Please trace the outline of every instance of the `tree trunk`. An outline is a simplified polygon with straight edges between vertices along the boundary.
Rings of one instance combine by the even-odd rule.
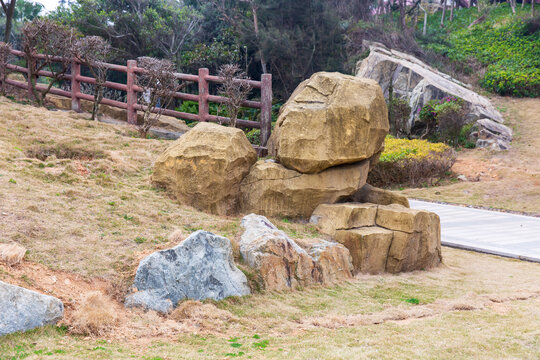
[[[399,8],[400,14],[399,12],[400,28],[401,30],[405,30],[406,28],[405,10],[406,4],[406,0],[399,0]]]
[[[16,0],[11,0],[11,1],[7,6],[2,0],[1,3],[2,7],[4,11],[6,18],[5,32],[4,37],[4,42],[6,43],[10,43],[12,25],[15,8]]]
[[[252,8],[253,18],[255,34],[257,41],[259,45],[259,53],[262,70],[265,75],[267,72],[267,66],[263,52],[260,45],[259,30],[258,22],[257,9],[253,1],[251,2]]]
[[[442,12],[440,27],[442,27],[440,28],[444,27],[444,23],[446,12],[446,0],[442,0],[443,11]]]
[[[427,21],[428,17],[427,10],[422,8],[421,8],[424,12],[424,18],[423,31],[423,35],[425,36],[427,32]]]
[[[451,5],[450,16],[450,20],[452,23],[454,14],[455,2],[456,0],[451,0]]]
[[[531,0],[531,14],[534,18],[535,12],[535,4],[536,0]]]
[[[526,3],[526,0],[522,0],[521,10],[522,9],[524,8],[524,4]]]

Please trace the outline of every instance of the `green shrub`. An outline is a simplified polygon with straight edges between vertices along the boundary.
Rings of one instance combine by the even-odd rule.
[[[437,141],[442,141],[453,146],[457,146],[459,142],[459,137],[461,130],[465,123],[465,109],[463,100],[452,96],[448,96],[439,100],[431,100],[420,109],[419,115],[420,121],[424,123],[426,127],[421,137],[424,138],[429,137]]]
[[[397,139],[391,136],[387,136],[385,140],[385,149],[381,155],[380,160],[370,172],[368,178],[368,182],[374,186],[385,187],[397,185],[408,185],[415,186],[423,182],[430,182],[435,179],[443,178],[451,168],[456,159],[456,152],[450,147],[441,143],[431,143],[425,140],[419,140]]]
[[[512,16],[511,11],[508,4],[501,4],[491,11],[484,22],[469,29],[468,24],[472,23],[479,15],[476,8],[457,10],[454,21],[446,23],[445,31],[439,30],[440,12],[430,16],[428,29],[432,29],[430,35],[419,39],[424,43],[424,47],[446,57],[456,64],[468,64],[471,58],[477,61],[487,69],[480,81],[480,85],[486,89],[502,95],[510,95],[518,97],[540,97],[540,31],[538,31],[540,20],[528,18],[530,9],[517,7],[517,16]],[[464,66],[462,70],[468,67]]]

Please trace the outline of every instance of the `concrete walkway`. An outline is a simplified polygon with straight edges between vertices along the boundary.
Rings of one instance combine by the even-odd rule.
[[[426,210],[437,213],[441,217],[442,245],[459,248],[536,262],[540,262],[540,218],[471,208],[466,207],[411,200],[411,208]]]

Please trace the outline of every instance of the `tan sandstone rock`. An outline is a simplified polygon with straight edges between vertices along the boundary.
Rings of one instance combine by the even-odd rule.
[[[199,123],[197,126],[174,142],[156,161],[152,178],[154,182],[171,190],[180,203],[190,205],[200,210],[222,215],[237,213],[238,207],[239,185],[257,158],[256,152],[250,144],[242,130],[209,123]]]
[[[393,240],[393,232],[389,230],[374,226],[370,227],[365,227],[357,229],[343,230],[338,230],[334,239],[349,249],[353,260],[353,265],[356,272],[375,274],[385,272],[388,253]]]
[[[316,173],[337,165],[354,163],[372,157],[382,149],[384,139],[389,129],[386,103],[380,87],[375,81],[342,74],[321,72],[315,74],[309,79],[301,83],[281,110],[277,123],[269,141],[269,152],[286,167],[304,173]]]
[[[408,199],[404,196],[399,194],[392,191],[377,188],[369,184],[365,184],[358,192],[353,195],[351,199],[353,202],[368,203],[372,203],[376,204],[383,205],[399,204],[405,207],[409,208],[410,206]]]
[[[397,242],[392,244],[392,248],[389,254],[389,261],[387,267],[387,272],[393,272],[406,271],[431,268],[439,264],[442,260],[441,249],[441,238],[440,219],[438,215],[434,213],[421,210],[409,209],[396,204],[387,206],[379,206],[376,221],[377,225],[394,231]],[[417,248],[417,252],[410,249]]]
[[[252,212],[267,216],[281,216],[293,218],[309,218],[318,205],[324,203],[334,203],[343,198],[350,196],[365,184],[369,168],[369,161],[363,161],[359,163],[334,167],[317,174],[303,174],[286,168],[282,165],[270,160],[259,160],[252,168],[241,184],[241,208],[244,213]]]
[[[386,206],[373,204],[343,203],[342,204],[322,205],[317,208],[312,217],[312,222],[316,223],[321,232],[331,235],[338,242],[348,248],[352,256],[355,272],[372,273],[386,272],[394,273],[432,268],[442,261],[441,250],[440,221],[438,215],[426,211],[410,209],[396,204]]]
[[[256,270],[260,282],[266,290],[281,290],[294,289],[315,284],[330,284],[340,280],[352,278],[352,265],[349,251],[341,245],[318,239],[310,239],[300,240],[298,244],[279,230],[264,216],[249,214],[242,219],[241,225],[244,229],[239,245],[241,254],[247,265]]]
[[[367,226],[374,226],[377,212],[377,205],[373,204],[353,203],[345,203],[341,204],[321,204],[316,208],[311,217],[310,222],[316,225],[320,232],[329,235],[333,236],[337,230],[340,230],[356,228]]]

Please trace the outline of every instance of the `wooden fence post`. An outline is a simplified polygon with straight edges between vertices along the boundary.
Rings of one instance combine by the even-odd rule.
[[[72,60],[71,71],[71,106],[72,110],[77,112],[81,112],[80,99],[77,94],[80,93],[81,89],[80,83],[77,79],[81,72],[81,65],[75,58]]]
[[[203,122],[208,121],[209,109],[208,97],[209,95],[209,86],[207,78],[209,74],[209,68],[199,68],[199,78],[198,82],[199,88],[199,109],[198,113],[199,117],[199,121]]]
[[[128,60],[127,63],[127,121],[129,124],[136,125],[137,123],[137,111],[135,107],[137,103],[137,93],[134,89],[135,83],[135,77],[136,75],[134,70],[137,66],[136,60]]]
[[[261,129],[260,136],[261,146],[266,146],[269,138],[271,134],[272,110],[272,74],[263,74],[261,78]]]
[[[29,99],[34,99],[34,95],[32,89],[32,78],[30,68],[32,66],[34,66],[34,62],[28,59],[28,56],[26,59],[26,67],[28,71],[27,74],[27,86],[28,86],[27,90]]]

